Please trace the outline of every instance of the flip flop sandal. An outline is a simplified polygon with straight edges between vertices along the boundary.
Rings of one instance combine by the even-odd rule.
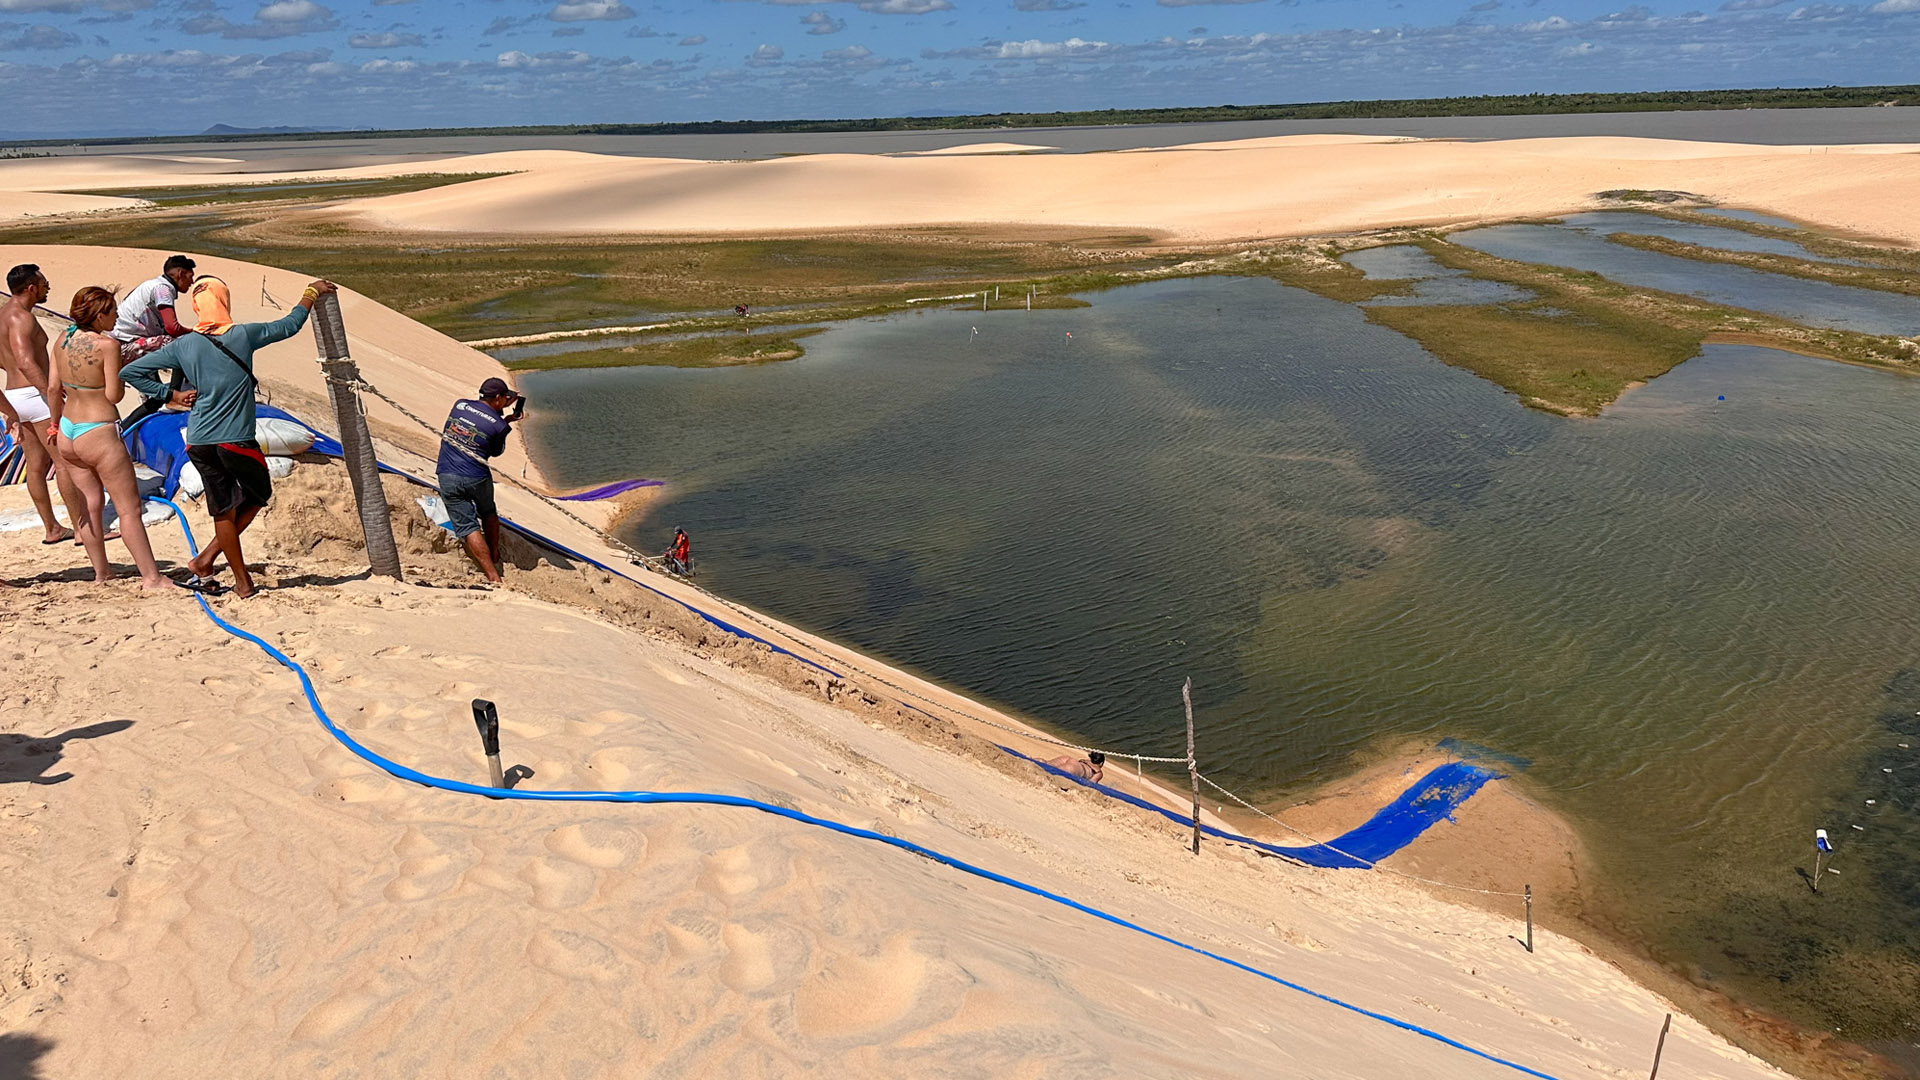
[[[210,596],[218,596],[230,591],[229,587],[222,584],[216,580],[203,578],[196,576],[190,576],[187,580],[177,583],[183,588]]]

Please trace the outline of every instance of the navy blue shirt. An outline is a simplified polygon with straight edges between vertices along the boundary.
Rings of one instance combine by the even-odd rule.
[[[493,458],[503,452],[510,424],[485,401],[464,399],[454,404],[442,433],[442,442],[437,465],[438,474],[486,479],[490,474],[485,466],[469,457],[456,446],[484,458]]]

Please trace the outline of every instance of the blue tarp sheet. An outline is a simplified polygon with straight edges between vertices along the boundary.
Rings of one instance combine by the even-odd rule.
[[[170,499],[174,498],[178,490],[180,469],[187,463],[183,434],[189,415],[185,412],[158,412],[143,418],[122,436],[132,458],[164,476],[163,494]],[[342,449],[337,441],[313,429],[298,418],[271,405],[256,404],[256,417],[283,419],[301,425],[316,436],[311,452],[338,457]]]
[[[1462,761],[1439,766],[1358,827],[1327,843],[1304,847],[1282,847],[1201,824],[1201,832],[1319,868],[1366,868],[1400,850],[1440,820],[1452,820],[1453,811],[1487,782],[1505,775]],[[1194,824],[1191,818],[1106,785],[1090,782],[1002,745],[1003,751],[1032,762],[1049,772],[1101,792],[1106,795],[1159,814],[1189,829]]]

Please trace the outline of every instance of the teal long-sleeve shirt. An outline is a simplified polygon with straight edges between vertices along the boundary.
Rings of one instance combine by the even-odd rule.
[[[207,445],[254,440],[256,421],[252,369],[254,351],[295,335],[308,320],[308,308],[298,305],[284,317],[269,323],[235,324],[217,339],[245,365],[245,370],[205,336],[193,332],[121,368],[121,379],[148,399],[166,396],[168,388],[155,377],[159,370],[181,369],[198,392],[183,435],[186,445]]]

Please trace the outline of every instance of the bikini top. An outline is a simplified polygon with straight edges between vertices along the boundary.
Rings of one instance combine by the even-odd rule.
[[[70,324],[62,338],[61,346],[64,351],[73,335],[79,328],[76,324]],[[67,388],[80,389],[104,389],[104,384],[96,386],[95,385],[77,384],[62,380],[62,385]]]

